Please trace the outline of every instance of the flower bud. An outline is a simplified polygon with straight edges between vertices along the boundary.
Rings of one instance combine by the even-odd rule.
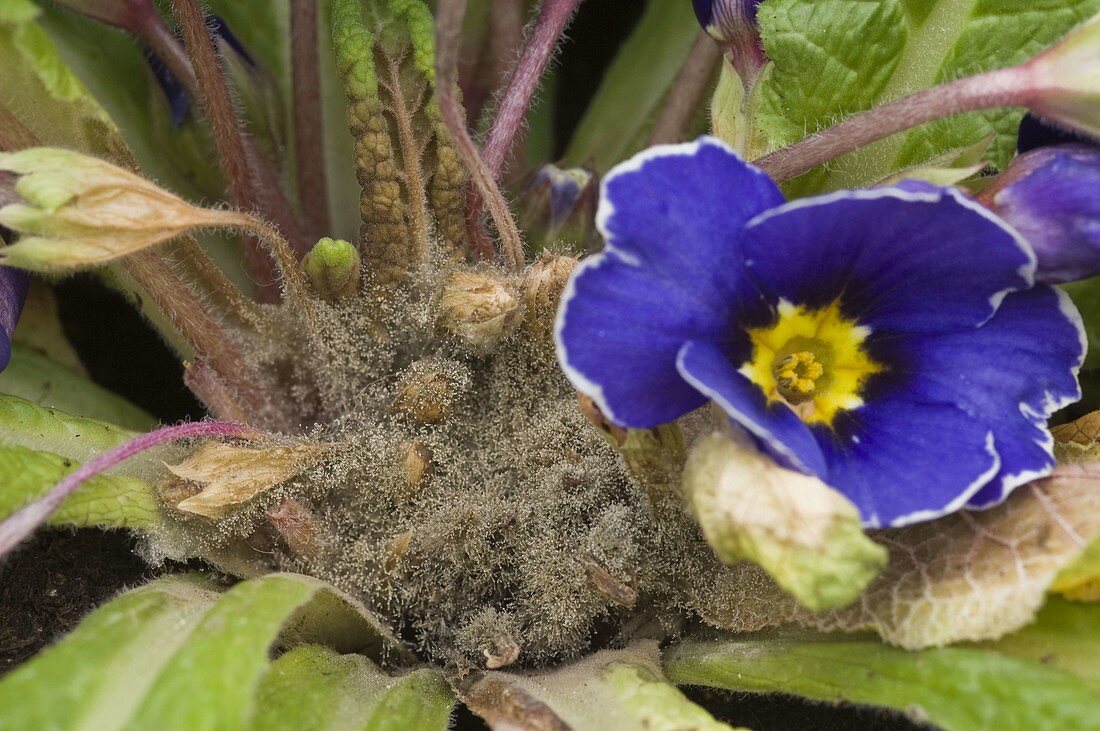
[[[354,296],[358,292],[361,274],[360,269],[360,259],[356,246],[344,240],[328,238],[321,238],[301,261],[301,268],[311,289],[324,300],[331,302],[339,302]]]
[[[426,358],[413,364],[402,374],[397,386],[397,393],[392,405],[393,411],[421,424],[436,424],[442,422],[453,412],[461,394],[469,382],[469,373],[456,363],[437,358]]]
[[[528,267],[523,281],[524,326],[534,340],[548,341],[552,335],[558,305],[571,273],[579,261],[573,257],[548,254],[544,254]]]
[[[467,344],[479,350],[487,350],[496,344],[516,320],[520,303],[505,278],[495,270],[462,271],[456,269],[444,290],[442,297],[440,323],[444,329],[453,334]]]
[[[1029,106],[1035,112],[1057,123],[1086,133],[1094,137],[1100,137],[1100,15],[1096,15],[1074,30],[1053,46],[1028,62],[1023,68],[1035,90]]]
[[[574,249],[588,249],[596,244],[595,214],[598,201],[598,179],[594,173],[584,168],[562,169],[547,163],[537,171],[523,190],[520,207],[520,221],[532,244],[538,249],[558,242]]]
[[[419,487],[427,477],[431,467],[431,451],[427,446],[420,442],[413,441],[403,445],[404,454],[402,460],[402,467],[406,483],[410,487]]]
[[[0,211],[0,224],[22,235],[15,244],[0,250],[0,257],[4,264],[39,271],[61,271],[104,264],[177,237],[195,228],[240,226],[247,217],[232,211],[204,209],[190,204],[139,176],[98,159],[70,151],[52,148],[33,148],[14,153],[0,155],[0,170],[19,174],[14,188],[23,201],[4,206]]]
[[[1050,283],[1070,282],[1100,274],[1100,188],[1100,149],[1079,145],[1059,145],[1031,151],[1016,158],[998,179],[979,194],[979,200],[1009,223],[1029,241],[1038,259],[1037,279]]]
[[[758,73],[767,61],[761,42],[757,22],[757,10],[762,0],[693,0],[693,6],[699,23],[709,35],[725,47],[730,60],[746,87],[750,86]]]
[[[27,296],[30,285],[30,278],[27,272],[0,267],[0,370],[4,369],[10,361],[11,355],[12,337]]]

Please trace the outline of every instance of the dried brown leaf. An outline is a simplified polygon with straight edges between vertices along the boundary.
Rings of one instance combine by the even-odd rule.
[[[311,443],[255,448],[216,443],[202,445],[191,457],[179,464],[167,468],[177,477],[203,485],[201,492],[180,502],[176,507],[182,511],[214,518],[299,474],[318,459],[325,451],[325,445]]]

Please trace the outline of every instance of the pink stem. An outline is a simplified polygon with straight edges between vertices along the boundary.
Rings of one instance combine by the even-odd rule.
[[[543,0],[529,40],[502,96],[482,153],[487,166],[494,177],[498,178],[516,141],[525,114],[561,35],[582,0]]]
[[[755,164],[777,181],[783,181],[800,175],[823,163],[894,134],[937,119],[971,111],[1002,107],[1027,106],[1032,100],[1036,91],[1029,67],[1023,66],[996,70],[936,86],[873,109],[857,114],[842,122],[756,160]]]
[[[205,421],[166,427],[139,436],[92,459],[67,476],[50,489],[46,495],[22,508],[0,523],[0,557],[4,556],[25,539],[53,513],[70,494],[86,481],[118,465],[136,454],[168,442],[197,437],[241,438],[258,434],[257,430],[247,426],[233,423]]]

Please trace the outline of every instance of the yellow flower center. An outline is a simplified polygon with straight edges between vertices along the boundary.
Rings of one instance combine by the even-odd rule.
[[[871,330],[843,317],[838,302],[816,310],[809,310],[780,300],[777,320],[769,326],[747,330],[754,348],[750,358],[739,371],[761,388],[770,402],[782,401],[790,406],[806,423],[831,425],[838,412],[857,408],[863,404],[862,389],[869,376],[884,369],[863,351],[862,346]]]

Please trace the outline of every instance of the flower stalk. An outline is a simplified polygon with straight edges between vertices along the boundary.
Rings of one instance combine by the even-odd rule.
[[[310,227],[311,238],[320,238],[330,227],[323,132],[321,89],[317,42],[318,26],[316,0],[291,0],[291,41],[293,100],[298,195]]]
[[[934,120],[968,112],[1001,107],[1028,106],[1038,93],[1027,65],[996,70],[933,87],[858,114],[842,122],[756,160],[755,164],[777,181],[791,179],[835,158],[892,135]]]
[[[694,115],[706,93],[722,55],[722,49],[704,32],[700,30],[671,88],[647,142],[649,146],[682,141]]]

